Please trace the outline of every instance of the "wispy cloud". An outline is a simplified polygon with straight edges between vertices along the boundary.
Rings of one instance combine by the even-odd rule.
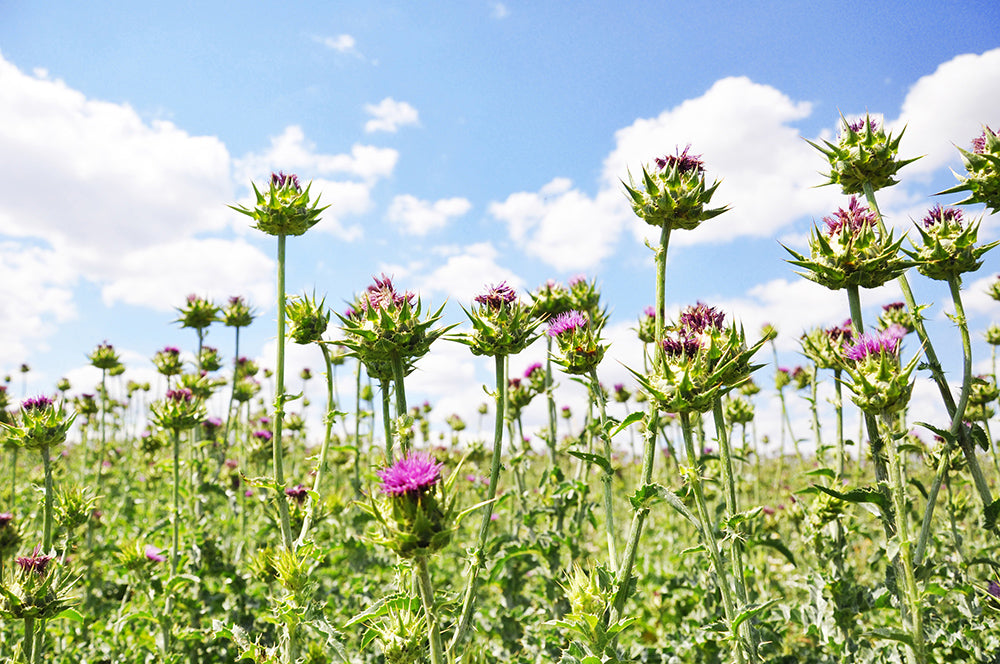
[[[373,117],[365,123],[364,128],[365,132],[370,133],[381,131],[394,133],[402,126],[419,125],[419,115],[417,109],[405,102],[399,102],[388,96],[377,104],[365,104],[365,111]]]
[[[394,198],[389,208],[387,216],[390,221],[400,226],[404,233],[412,235],[425,235],[431,231],[444,228],[452,218],[462,216],[471,209],[471,203],[465,198],[449,198],[436,201],[425,201],[410,195],[401,195]]]
[[[331,50],[344,54],[353,55],[360,58],[363,58],[362,54],[356,49],[356,41],[354,37],[348,34],[341,34],[334,36],[318,37],[316,38],[322,45]]]
[[[500,2],[491,3],[491,17],[498,20],[506,18],[509,14],[509,9],[504,3]]]

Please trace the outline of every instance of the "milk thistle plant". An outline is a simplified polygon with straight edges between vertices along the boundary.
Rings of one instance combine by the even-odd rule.
[[[966,171],[964,176],[955,174],[960,183],[942,192],[942,194],[965,193],[967,197],[956,204],[967,205],[982,203],[993,213],[1000,211],[1000,136],[987,126],[983,128],[982,134],[972,141],[972,150],[959,149]]]
[[[569,290],[557,282],[551,279],[529,294],[532,301],[532,310],[540,320],[549,320],[573,308],[573,302]],[[548,422],[548,427],[546,431],[546,440],[553,468],[557,468],[557,427],[556,408],[551,364],[552,340],[551,336],[545,335],[546,345],[545,379],[544,388],[546,399]]]

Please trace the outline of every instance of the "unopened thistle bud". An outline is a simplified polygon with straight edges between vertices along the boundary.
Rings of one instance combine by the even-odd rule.
[[[180,349],[168,346],[154,354],[152,361],[159,373],[165,376],[173,376],[181,374],[183,370],[183,362],[180,356]]]
[[[221,319],[225,326],[238,328],[247,327],[253,322],[255,315],[251,307],[245,302],[241,296],[234,296],[229,298],[228,303],[225,308],[221,311]]]
[[[151,419],[158,427],[176,432],[193,428],[205,419],[205,414],[201,400],[188,388],[181,388],[167,391],[164,399],[150,405]]]
[[[810,141],[808,142],[826,156],[831,169],[827,176],[828,184],[840,185],[843,193],[848,195],[864,193],[864,185],[869,184],[874,191],[897,184],[895,177],[899,169],[917,159],[898,160],[898,150],[903,131],[895,137],[885,131],[884,126],[867,115],[864,119],[852,122],[842,117],[842,126],[836,142],[823,141],[825,147]]]
[[[180,317],[174,321],[181,323],[182,328],[193,328],[197,330],[204,330],[219,319],[219,307],[210,300],[191,293],[187,296],[185,305],[176,309]]]
[[[494,357],[516,355],[537,338],[536,329],[540,322],[532,316],[531,309],[522,305],[514,289],[505,282],[489,286],[479,295],[475,297],[472,309],[465,311],[473,326],[472,332],[454,336],[454,340],[467,345],[474,355],[482,355]]]
[[[285,309],[289,324],[288,336],[296,343],[303,345],[320,341],[328,326],[331,314],[325,306],[325,297],[317,302],[315,292],[311,297],[305,295],[288,297]]]
[[[904,251],[915,262],[917,271],[929,278],[944,281],[959,278],[964,273],[977,271],[982,265],[981,257],[1000,242],[994,242],[980,246],[976,246],[980,221],[963,224],[962,212],[955,208],[943,208],[939,204],[929,211],[921,224],[915,224],[922,241],[919,247],[914,242],[914,251]]]
[[[905,366],[901,365],[900,356],[901,336],[894,329],[880,332],[862,334],[855,342],[844,349],[844,369],[852,380],[845,385],[854,393],[852,400],[866,413],[877,415],[896,412],[905,406],[909,400],[913,385],[909,380],[919,355]]]
[[[296,175],[272,174],[269,188],[265,194],[260,191],[255,183],[251,183],[256,199],[255,207],[251,209],[241,205],[228,207],[255,220],[254,228],[273,236],[301,236],[318,222],[320,213],[328,207],[318,207],[319,195],[314,202],[310,200],[310,192],[311,182],[303,191]]]
[[[111,344],[106,341],[97,346],[93,352],[88,357],[93,367],[104,370],[111,370],[121,365],[120,357]]]
[[[53,401],[44,395],[22,401],[20,411],[12,424],[2,423],[2,426],[8,430],[11,442],[18,446],[29,449],[40,449],[57,446],[65,441],[68,431],[76,417],[76,413],[67,416],[61,404],[58,408]]]
[[[550,279],[544,284],[528,294],[532,301],[532,310],[535,315],[544,320],[552,318],[573,308],[570,292],[567,288],[555,281]]]
[[[973,140],[971,152],[958,147],[966,169],[966,176],[955,174],[960,184],[939,193],[944,194],[966,192],[967,196],[957,205],[970,205],[983,202],[992,213],[1000,212],[1000,136],[988,127],[984,127],[981,136]]]

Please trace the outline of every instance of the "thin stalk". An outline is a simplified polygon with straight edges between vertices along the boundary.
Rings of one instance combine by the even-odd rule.
[[[294,551],[295,544],[291,531],[288,498],[284,492],[284,480],[282,435],[285,402],[286,398],[284,381],[285,359],[285,310],[286,304],[285,281],[285,255],[286,235],[277,235],[278,244],[277,257],[278,261],[277,274],[278,299],[277,304],[277,342],[276,381],[274,431],[272,450],[274,477],[277,488],[276,495],[284,547],[289,551]]]
[[[354,472],[353,483],[356,493],[360,494],[361,490],[360,471],[361,437],[360,439],[361,417],[361,362],[357,360],[355,372],[355,407],[354,430],[354,443],[355,447],[354,462]]]
[[[546,344],[546,361],[545,366],[544,389],[546,396],[549,425],[546,442],[549,449],[552,467],[555,468],[557,464],[557,457],[556,453],[557,445],[557,416],[553,385],[551,356],[552,354],[552,337],[545,334]]]
[[[24,626],[24,638],[22,647],[25,662],[34,662],[34,654],[35,619],[34,616],[26,616],[23,618]]]
[[[655,313],[654,336],[656,342],[654,352],[654,369],[662,368],[664,359],[663,349],[660,343],[664,334],[666,260],[671,229],[666,223],[661,229],[660,243],[658,248],[655,252],[656,275],[655,294],[656,309]]]
[[[924,325],[924,320],[916,303],[906,275],[902,273],[897,279],[908,310],[911,314],[915,331],[922,345],[922,350],[928,367],[941,395],[949,416],[954,417],[957,411],[957,406],[939,360]],[[958,441],[975,484],[984,508],[990,505],[993,501],[988,484],[986,482],[979,464],[974,442],[969,439],[964,430],[960,429],[958,435]],[[864,183],[863,187],[867,202],[876,214],[876,219],[880,232],[885,233],[884,222],[875,197],[874,189],[870,183]]]
[[[390,410],[391,406],[389,392],[390,381],[384,378],[380,380],[380,390],[382,398],[382,408],[385,442],[385,451],[387,464],[392,464],[394,459],[393,452],[393,444],[392,421]]]
[[[715,576],[721,593],[726,621],[729,627],[733,624],[736,609],[728,577],[714,532],[713,522],[705,498],[701,478],[701,469],[694,445],[692,428],[689,413],[681,412],[680,418],[688,462],[688,477],[695,499],[701,537],[708,551]],[[743,650],[738,640],[733,640],[733,654],[738,664],[743,664],[745,660]]]
[[[464,640],[469,628],[476,596],[478,575],[485,563],[484,553],[492,517],[501,463],[501,458],[507,400],[505,360],[505,356],[499,354],[495,359],[496,387],[495,397],[496,407],[493,452],[490,479],[487,495],[487,502],[483,509],[478,538],[467,575],[467,583],[460,617],[448,649],[454,657],[457,646]]]
[[[50,445],[45,445],[40,449],[44,471],[44,486],[45,490],[44,497],[43,536],[43,552],[47,553],[52,547],[53,502],[53,484],[50,449]]]
[[[313,486],[313,493],[318,493],[322,483],[326,469],[328,450],[331,441],[335,404],[333,393],[333,367],[328,348],[325,344],[320,343],[319,347],[323,355],[327,371],[327,404],[326,413],[324,418],[325,426],[324,440],[321,449],[316,469],[316,473]],[[317,507],[311,494],[307,500],[303,521],[297,541],[297,545],[301,545],[309,531],[316,512]]]
[[[220,462],[224,462],[226,451],[228,447],[229,435],[231,425],[233,406],[235,395],[239,363],[239,346],[240,328],[238,325],[235,329],[235,341],[233,365],[234,365],[231,389],[227,410],[227,416],[224,431],[222,452]]]
[[[843,398],[841,381],[842,369],[836,367],[834,374],[835,404],[834,402],[837,436],[837,477],[838,481],[843,480],[845,473],[846,450],[845,448]]]
[[[426,556],[418,556],[415,561],[417,570],[417,580],[419,593],[428,627],[428,637],[430,649],[430,658],[431,664],[443,664],[444,662],[440,631],[434,607],[434,595]]]
[[[607,463],[601,479],[603,487],[604,504],[606,515],[606,537],[608,546],[609,562],[609,567],[612,574],[616,573],[618,566],[618,558],[613,513],[613,497],[612,488],[613,476],[611,444],[606,408],[606,402],[603,391],[598,380],[596,368],[591,368],[589,375],[591,384],[590,388],[593,395],[598,404],[600,420],[600,428],[604,449],[604,457]]]
[[[404,383],[404,363],[397,351],[393,351],[391,358],[396,409],[396,417],[401,428],[404,420],[408,413]],[[410,443],[409,438],[400,431],[399,434],[401,454],[405,457],[409,452]]]

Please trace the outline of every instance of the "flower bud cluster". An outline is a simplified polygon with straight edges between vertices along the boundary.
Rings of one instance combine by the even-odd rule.
[[[834,291],[850,287],[876,288],[904,273],[913,263],[898,257],[903,238],[895,241],[891,232],[884,234],[878,229],[875,214],[859,202],[856,196],[852,196],[847,209],[838,209],[833,216],[824,218],[826,228],[822,231],[815,225],[810,236],[810,254],[809,258],[789,248],[784,248],[795,258],[787,262],[805,270],[799,274]]]
[[[827,176],[830,184],[840,185],[844,194],[859,194],[864,192],[864,185],[869,184],[874,191],[899,183],[895,176],[899,169],[917,159],[898,160],[898,148],[903,132],[894,137],[876,120],[867,115],[864,119],[852,122],[842,117],[842,129],[835,144],[824,140],[825,147],[810,141],[811,145],[823,153],[829,162],[831,170]]]
[[[929,278],[942,281],[959,278],[964,273],[977,271],[982,265],[981,256],[1000,243],[1000,240],[980,246],[976,246],[980,222],[976,221],[967,225],[963,224],[962,212],[956,208],[946,208],[936,205],[916,227],[921,239],[921,246],[914,245],[914,251],[903,250],[915,263],[917,271]]]
[[[252,183],[256,201],[255,207],[251,209],[241,205],[228,207],[250,217],[256,222],[253,227],[273,236],[301,236],[318,222],[320,213],[328,207],[318,207],[319,195],[314,202],[310,200],[310,191],[311,183],[303,190],[299,184],[297,176],[280,173],[272,174],[269,189],[264,194]]]
[[[688,154],[689,146],[682,151],[655,160],[656,168],[643,167],[641,182],[635,182],[630,175],[628,184],[623,184],[630,198],[634,213],[650,225],[663,228],[694,230],[704,221],[724,213],[728,207],[706,209],[720,182],[708,186],[705,181],[704,164],[699,156]]]
[[[704,412],[711,408],[715,399],[720,397],[749,380],[751,373],[759,367],[750,364],[750,359],[764,343],[763,338],[751,347],[747,348],[744,332],[734,324],[726,327],[724,323],[724,314],[712,307],[699,303],[682,311],[676,324],[668,327],[660,344],[663,362],[656,362],[653,373],[648,376],[636,375],[644,389],[656,402],[659,409],[667,413]]]

